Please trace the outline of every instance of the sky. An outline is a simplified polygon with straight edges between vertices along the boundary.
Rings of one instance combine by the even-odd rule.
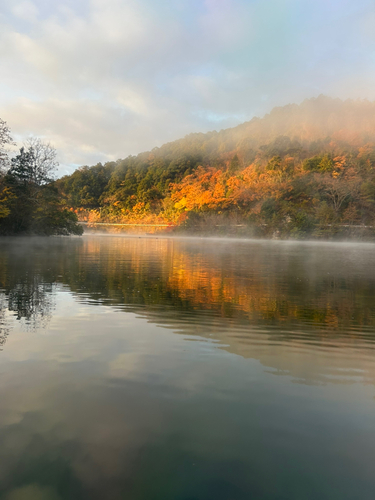
[[[153,148],[191,133],[227,128],[269,112],[272,108],[323,94],[333,97],[375,100],[375,0],[133,0],[0,0],[0,118],[7,121],[19,145],[30,136],[37,136],[50,143],[57,149],[61,175],[72,171],[79,166],[120,159]]]

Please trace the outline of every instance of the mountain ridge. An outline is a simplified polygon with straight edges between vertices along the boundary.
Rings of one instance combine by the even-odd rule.
[[[204,133],[193,133],[149,151],[107,164],[81,168],[69,176],[65,176],[56,183],[67,206],[76,211],[85,221],[140,222],[165,222],[186,227],[211,216],[229,221],[239,221],[269,236],[278,232],[289,235],[294,226],[284,221],[303,219],[298,235],[313,234],[316,228],[343,226],[350,219],[352,225],[368,225],[373,219],[371,200],[375,197],[375,103],[364,100],[346,100],[334,99],[321,95],[316,98],[304,100],[300,105],[294,104],[277,107],[262,118],[256,118],[232,128]],[[336,197],[344,196],[338,207]],[[344,194],[336,194],[342,189]]]

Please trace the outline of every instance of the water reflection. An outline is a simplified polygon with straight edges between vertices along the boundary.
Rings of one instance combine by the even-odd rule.
[[[0,355],[0,498],[7,500],[121,500],[224,500],[273,499],[371,500],[374,492],[375,429],[374,416],[375,258],[373,246],[293,245],[278,243],[83,237],[75,238],[1,240],[0,254],[1,329],[7,341]]]
[[[7,312],[23,323],[27,329],[32,330],[46,326],[52,314],[54,306],[54,292],[55,284],[48,273],[49,269],[45,269],[43,263],[34,260],[35,255],[34,251],[38,248],[39,244],[33,249],[33,244],[39,240],[32,241],[32,250],[26,245],[24,239],[11,245],[5,244],[0,253],[0,299],[1,303],[0,307],[1,313],[0,325],[2,325],[4,333],[2,337],[4,344],[9,331],[5,317]]]
[[[220,347],[243,357],[259,359],[265,365],[275,369],[277,374],[293,374],[300,382],[309,377],[321,382],[325,380],[347,382],[351,380],[340,374],[341,354],[335,367],[335,350],[345,348],[354,358],[356,349],[368,352],[375,346],[375,255],[372,245],[291,244],[278,242],[231,242],[225,241],[154,239],[109,237],[103,238],[91,236],[83,239],[5,240],[0,251],[0,287],[2,291],[2,344],[10,331],[5,319],[5,308],[32,328],[45,326],[53,313],[56,287],[62,286],[71,291],[78,301],[95,305],[103,305],[134,313],[175,332],[204,338],[219,342]],[[299,367],[298,353],[314,359],[310,364],[315,373],[304,374],[306,367]],[[280,356],[280,348],[288,344],[288,357]],[[325,357],[330,358],[330,366],[324,374]],[[368,380],[374,380],[366,365],[365,374]]]

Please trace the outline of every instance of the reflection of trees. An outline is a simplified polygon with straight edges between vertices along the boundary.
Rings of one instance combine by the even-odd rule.
[[[250,247],[234,247],[225,244],[221,249],[211,244],[200,250],[197,244],[167,240],[111,239],[107,242],[95,238],[85,241],[79,252],[79,257],[69,262],[69,281],[63,272],[63,281],[68,282],[71,289],[110,304],[151,310],[157,306],[163,306],[174,315],[178,311],[188,310],[192,313],[208,309],[221,317],[245,320],[254,324],[306,324],[329,330],[354,326],[375,326],[373,299],[375,292],[375,273],[371,262],[362,261],[362,256],[358,255],[358,261],[344,261],[346,249],[332,248],[327,251],[318,247],[314,250],[310,248],[306,257],[306,247],[301,246],[299,251],[284,247],[260,247],[255,251]]]
[[[27,329],[35,329],[39,327],[44,327],[50,319],[54,305],[53,293],[55,284],[48,281],[42,261],[37,258],[33,252],[29,252],[27,247],[17,247],[17,239],[12,244],[4,245],[0,257],[0,284],[1,290],[0,345],[4,344],[8,335],[10,328],[9,320],[6,319],[6,311],[13,313],[17,320],[21,320]]]
[[[292,375],[298,382],[319,383],[345,383],[341,377],[343,366],[357,370],[358,364],[344,361],[339,350],[344,349],[348,358],[353,350],[360,366],[373,381],[372,371],[366,365],[358,349],[366,350],[375,344],[375,310],[373,300],[375,293],[375,256],[369,248],[348,252],[347,247],[302,246],[290,247],[269,243],[261,245],[198,243],[200,242],[111,238],[105,241],[93,238],[85,240],[75,255],[65,261],[66,268],[60,270],[64,282],[82,299],[110,305],[137,313],[151,322],[185,335],[195,335],[216,341],[225,350],[243,357],[256,359],[280,374]],[[329,367],[323,354],[321,358],[318,351],[331,353]]]
[[[6,297],[2,294],[0,294],[0,350],[5,343],[9,332],[9,328],[7,326],[5,318],[6,302]]]
[[[345,247],[309,247],[305,246],[289,247],[278,244],[249,245],[245,244],[216,244],[163,239],[103,238],[91,237],[83,240],[66,239],[34,240],[30,251],[19,244],[16,252],[12,243],[0,253],[0,285],[6,296],[8,309],[30,324],[42,324],[51,315],[54,284],[63,282],[81,300],[89,299],[95,303],[120,307],[147,315],[151,320],[181,331],[190,331],[203,315],[229,325],[234,329],[248,327],[275,328],[285,340],[296,331],[310,331],[323,343],[326,336],[357,336],[360,328],[375,329],[375,314],[373,300],[375,293],[375,258],[370,251],[359,252],[356,258],[347,257]]]
[[[50,317],[53,307],[52,293],[53,291],[53,285],[49,283],[40,282],[40,276],[37,275],[32,277],[32,281],[22,282],[17,284],[9,291],[8,300],[8,307],[9,311],[15,312],[18,320],[25,319],[28,324],[35,328],[44,325]]]

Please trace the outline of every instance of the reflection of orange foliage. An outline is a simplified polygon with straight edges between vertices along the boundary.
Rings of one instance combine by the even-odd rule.
[[[229,315],[236,311],[253,320],[258,319],[284,321],[298,320],[307,313],[304,305],[285,296],[285,290],[281,290],[275,282],[269,282],[262,273],[262,263],[260,255],[254,269],[259,268],[257,272],[253,271],[251,276],[235,273],[236,264],[228,265],[224,272],[220,260],[215,263],[208,261],[205,254],[192,254],[185,252],[175,252],[171,255],[173,262],[168,274],[168,288],[178,291],[179,297],[200,309],[220,310],[223,316],[228,316],[228,306],[230,306]],[[310,312],[312,321],[331,329],[337,329],[343,321],[348,321],[352,318],[354,305],[349,297],[340,295],[336,305],[331,304],[332,298],[324,294],[310,303]]]
[[[136,289],[142,293],[142,287],[147,283],[149,287],[151,283],[143,277],[155,275],[155,269],[161,280],[156,287],[159,291],[153,296],[150,287],[144,294],[145,303],[159,302],[160,298],[159,293],[168,293],[183,303],[199,310],[205,309],[215,311],[226,317],[237,315],[252,321],[297,321],[307,319],[320,327],[336,330],[345,322],[351,322],[357,306],[353,296],[344,292],[340,283],[333,289],[322,281],[323,288],[320,294],[311,294],[311,284],[306,281],[306,287],[301,289],[301,297],[308,296],[309,300],[300,300],[299,296],[293,293],[289,295],[285,288],[288,278],[287,271],[282,280],[278,279],[272,264],[265,266],[264,255],[260,252],[253,253],[250,262],[248,256],[225,256],[225,269],[220,254],[201,252],[191,252],[176,240],[160,239],[144,239],[127,239],[125,245],[123,239],[113,239],[107,253],[101,253],[102,243],[96,239],[85,240],[85,251],[93,254],[97,253],[101,261],[101,269],[105,276],[109,287],[115,286],[116,290],[122,289],[125,297],[129,291],[129,281],[123,271],[123,262],[127,262],[131,268],[131,274],[139,278]],[[371,302],[369,308],[361,308],[362,317],[356,316],[356,320],[360,325],[372,321]],[[291,291],[295,282],[293,279]]]
[[[277,307],[277,297],[274,290],[268,289],[262,281],[261,276],[250,281],[242,279],[231,273],[223,273],[222,267],[205,265],[204,255],[192,255],[184,253],[175,254],[173,256],[173,266],[168,278],[168,284],[170,288],[179,291],[179,296],[200,308],[215,309],[226,304],[231,304],[233,308],[242,311],[251,317],[255,314],[260,314],[265,317],[278,317],[279,320],[284,319]],[[296,311],[293,306],[287,312],[288,316],[296,317]],[[225,307],[223,312],[225,316]]]

